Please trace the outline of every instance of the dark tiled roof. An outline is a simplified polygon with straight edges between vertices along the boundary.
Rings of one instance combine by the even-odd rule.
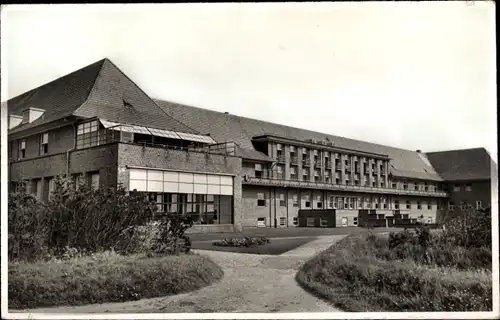
[[[14,128],[9,132],[14,133],[69,116],[86,101],[92,89],[105,60],[104,59],[99,61],[48,83],[11,99],[7,101],[8,113],[10,114],[21,115],[22,111],[30,107],[45,109],[43,116],[31,123],[27,123]]]
[[[9,114],[21,114],[23,110],[29,107],[44,109],[45,111],[42,117],[30,123],[13,128],[10,133],[17,132],[72,115],[88,118],[97,117],[112,121],[146,126],[188,133],[197,133],[197,131],[190,128],[167,114],[146,94],[107,58],[99,61],[7,101]]]
[[[403,174],[407,177],[420,179],[441,180],[431,165],[426,163],[417,152],[346,138],[268,122],[199,108],[165,101],[157,100],[157,102],[168,114],[202,133],[209,133],[217,142],[234,141],[242,148],[246,150],[255,150],[251,141],[252,137],[262,135],[269,134],[294,139],[303,140],[313,138],[321,141],[327,138],[339,147],[356,150],[380,154],[387,154],[391,159],[393,174]]]
[[[496,172],[496,165],[492,160],[487,151],[483,148],[475,148],[473,149],[468,149],[434,152],[426,153],[427,156],[432,165],[444,180],[453,181],[479,180],[491,178],[491,168]]]

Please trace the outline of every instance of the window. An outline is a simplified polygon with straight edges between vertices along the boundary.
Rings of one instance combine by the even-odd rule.
[[[285,196],[286,195],[282,193],[281,195],[280,193],[280,205],[281,207],[285,207],[286,205]]]
[[[417,191],[419,190],[419,186],[418,183],[415,183],[414,186],[414,190]]]
[[[402,219],[408,219],[409,217],[409,215],[407,214],[402,214]]]
[[[448,209],[451,211],[455,210],[454,209],[454,202],[449,202],[448,205]]]
[[[298,207],[298,197],[295,193],[295,195],[293,195],[293,207]]]
[[[376,187],[376,181],[372,181],[372,187]]]
[[[439,201],[438,201],[436,205],[437,209],[437,210],[441,210],[441,205]]]
[[[461,205],[461,211],[466,211],[467,207],[467,203],[466,202],[462,202]]]
[[[460,185],[454,185],[453,188],[454,193],[455,192],[459,192],[460,190]]]
[[[384,181],[381,181],[380,183],[380,187],[383,188],[385,187],[385,185]]]
[[[100,188],[99,187],[99,179],[100,177],[98,172],[94,173],[91,173],[90,176],[91,188],[96,189]]]
[[[482,209],[482,201],[476,201],[476,209]]]
[[[306,220],[307,227],[314,227],[315,222],[315,218],[313,217],[307,217]]]
[[[265,227],[266,225],[266,218],[264,217],[259,217],[261,218],[257,218],[257,227]]]
[[[304,194],[305,206],[306,208],[310,208],[311,206],[310,197],[307,193],[305,196]]]
[[[276,174],[277,172],[276,178],[279,179],[283,179],[283,167],[281,166],[277,166],[276,169]]]
[[[48,153],[48,133],[44,133],[40,135],[39,140],[40,140],[39,142],[40,148],[39,153],[40,155],[44,155],[44,154]]]
[[[266,202],[265,198],[264,193],[257,193],[257,206],[266,206]]]
[[[84,123],[78,125],[77,130],[77,148],[84,148],[93,146],[97,146],[99,143],[99,133],[98,128],[99,130],[98,120],[93,121]]]
[[[427,182],[424,182],[424,191],[428,191],[429,190]]]
[[[406,209],[410,209],[411,207],[410,201],[406,201]]]
[[[48,182],[48,198],[50,199],[55,189],[55,180],[54,178],[50,178]]]
[[[349,209],[354,209],[354,205],[355,199],[353,198],[349,198]]]
[[[286,218],[284,217],[280,217],[280,226],[285,226],[286,222]]]
[[[320,217],[320,226],[323,227],[328,227],[328,221],[327,219],[322,217],[321,219]]]
[[[353,226],[357,226],[358,224],[358,217],[353,217]]]
[[[282,150],[282,145],[281,144],[277,144],[277,150],[280,151]]]
[[[395,205],[395,209],[398,210],[399,210],[399,200],[396,200],[394,201]]]
[[[417,209],[420,210],[422,209],[422,206],[420,201],[417,201]]]
[[[36,179],[33,185],[34,189],[32,192],[38,200],[42,200],[42,179]]]
[[[306,181],[310,179],[308,179],[309,173],[307,168],[303,168],[303,180]]]
[[[19,141],[19,159],[22,159],[26,157],[26,141],[27,140],[23,139]]]
[[[403,189],[406,190],[408,189],[408,184],[405,180],[405,182],[403,182]]]
[[[427,209],[430,210],[432,209],[432,203],[429,201],[427,205]]]
[[[377,217],[377,219],[385,219],[385,215],[383,214],[378,214]]]
[[[293,217],[293,224],[294,226],[298,225],[298,217]]]
[[[468,192],[472,191],[472,185],[471,184],[467,184],[465,187],[465,191],[469,191]]]
[[[255,164],[255,177],[258,178],[262,178],[262,164]]]
[[[290,167],[290,179],[292,180],[296,180],[297,178],[297,176],[296,167]]]

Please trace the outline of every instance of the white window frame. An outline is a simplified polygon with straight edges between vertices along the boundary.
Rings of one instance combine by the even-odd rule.
[[[48,146],[49,136],[47,132],[46,133],[42,133],[39,138],[40,149],[39,150],[39,155],[43,155],[48,153]],[[45,146],[47,150],[43,150],[45,149]]]
[[[477,211],[478,209],[482,209],[483,207],[482,202],[481,200],[477,200],[476,203],[476,207]]]
[[[23,139],[19,140],[19,153],[18,157],[19,159],[23,159],[26,158],[26,139]]]

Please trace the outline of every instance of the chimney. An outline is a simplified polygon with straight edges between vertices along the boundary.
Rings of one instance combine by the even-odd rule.
[[[22,119],[23,117],[22,123],[30,123],[42,116],[45,111],[46,110],[35,108],[27,108],[29,109],[25,109],[22,113]]]
[[[21,116],[11,114],[9,117],[9,130],[21,124],[23,120],[23,117]]]

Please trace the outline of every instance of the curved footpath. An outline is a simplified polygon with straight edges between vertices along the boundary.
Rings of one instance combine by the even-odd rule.
[[[295,276],[299,267],[306,261],[344,237],[345,235],[321,236],[313,241],[280,255],[260,255],[202,250],[193,250],[193,252],[208,256],[224,269],[224,277],[217,283],[192,292],[171,296],[119,303],[111,303],[97,304],[73,307],[57,307],[25,310],[21,312],[42,313],[153,313],[252,312],[338,312],[342,311],[333,307],[303,290],[295,281]],[[20,312],[12,310],[9,312]]]

